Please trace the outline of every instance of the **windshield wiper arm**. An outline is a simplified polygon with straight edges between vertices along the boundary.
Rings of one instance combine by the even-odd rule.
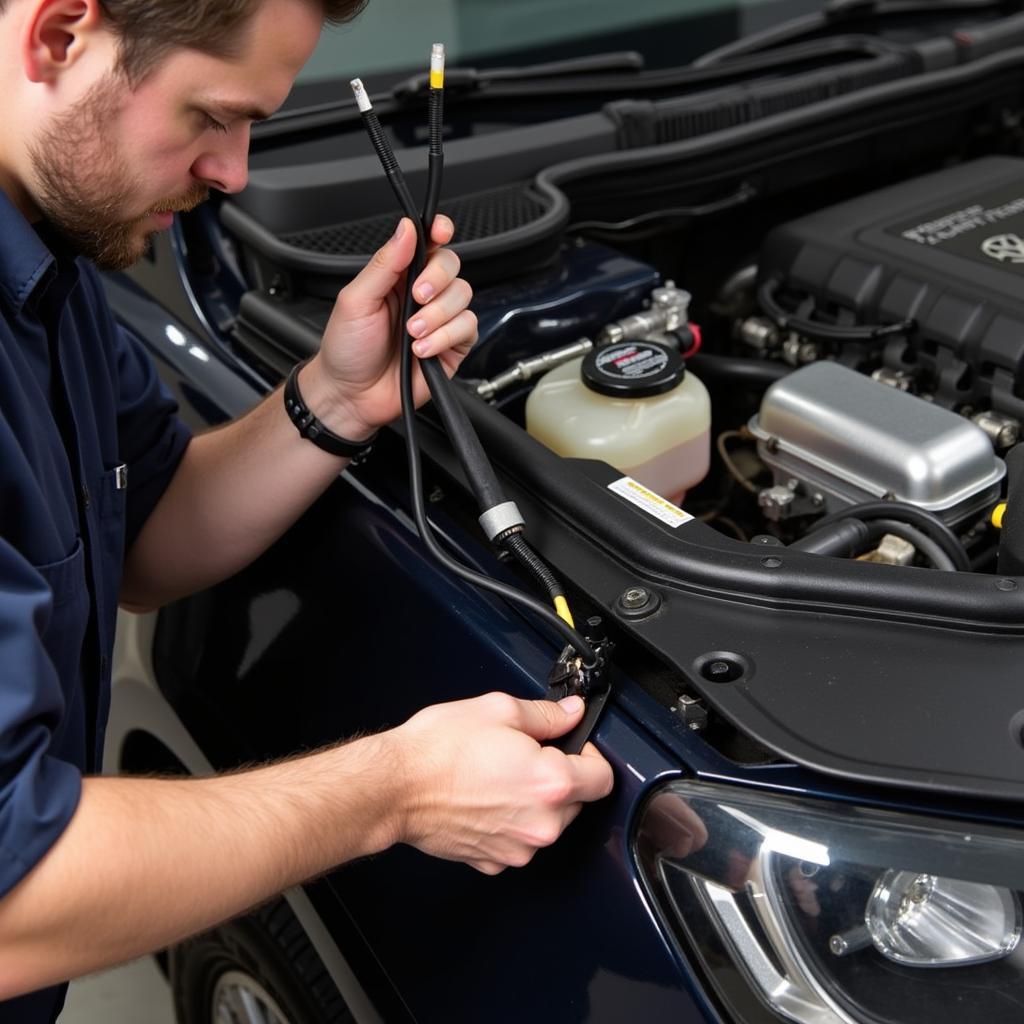
[[[715,66],[737,57],[746,56],[782,44],[792,42],[812,33],[836,29],[847,30],[849,20],[868,17],[898,17],[917,13],[931,15],[962,11],[966,14],[986,10],[1019,10],[1024,4],[1010,0],[829,0],[820,12],[800,16],[743,37],[705,54],[693,62],[693,67],[700,68]]]
[[[644,57],[636,51],[619,51],[592,55],[519,67],[473,68],[449,68],[446,72],[446,88],[463,92],[480,90],[493,83],[522,81],[610,72],[635,73],[644,70]],[[429,92],[429,74],[416,74],[396,84],[391,91],[391,98],[402,104]]]

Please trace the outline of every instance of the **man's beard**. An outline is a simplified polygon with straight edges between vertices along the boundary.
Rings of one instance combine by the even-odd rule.
[[[124,220],[124,213],[146,192],[145,185],[120,155],[108,133],[123,104],[127,86],[122,77],[113,72],[98,83],[70,110],[55,117],[29,148],[38,183],[34,199],[45,217],[78,251],[104,270],[123,270],[135,263],[147,250],[154,232],[142,234],[141,224],[155,212],[191,210],[208,198],[208,189],[198,182],[184,196],[162,199],[149,207],[145,214]]]

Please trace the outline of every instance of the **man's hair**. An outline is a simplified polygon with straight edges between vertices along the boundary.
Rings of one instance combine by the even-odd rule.
[[[104,17],[119,40],[119,69],[133,85],[138,84],[171,50],[189,48],[218,57],[232,57],[239,51],[241,34],[248,19],[256,13],[263,0],[99,0]],[[347,22],[361,12],[369,0],[310,0],[322,4],[324,21],[335,24]],[[0,0],[1,15],[10,0]]]

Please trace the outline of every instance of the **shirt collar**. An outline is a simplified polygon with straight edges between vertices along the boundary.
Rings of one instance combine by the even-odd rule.
[[[34,227],[17,208],[4,191],[0,188],[0,295],[13,309],[15,313],[20,313],[26,302],[44,282],[48,284],[65,264],[74,259],[74,255],[64,247],[49,224],[43,222]]]

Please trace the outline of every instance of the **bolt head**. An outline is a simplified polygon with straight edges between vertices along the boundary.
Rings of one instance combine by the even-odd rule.
[[[631,588],[624,593],[622,600],[622,604],[628,608],[635,608],[642,607],[649,599],[648,592],[642,588]]]

